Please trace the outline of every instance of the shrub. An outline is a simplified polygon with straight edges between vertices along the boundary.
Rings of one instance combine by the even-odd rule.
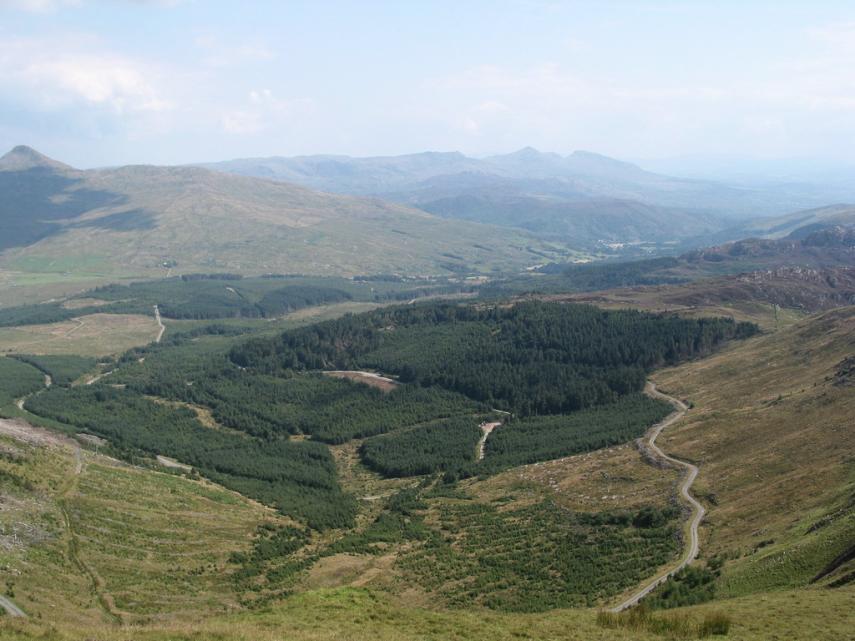
[[[639,632],[643,631],[664,636],[668,638],[677,639],[703,638],[714,635],[727,635],[731,622],[728,616],[719,612],[707,614],[699,624],[686,614],[673,613],[662,615],[657,615],[645,605],[640,605],[618,613],[603,611],[597,613],[597,624],[601,627],[609,629],[625,629]]]
[[[715,635],[727,635],[730,629],[731,621],[727,615],[721,612],[714,612],[705,616],[700,626],[699,632],[699,636],[703,637]]]

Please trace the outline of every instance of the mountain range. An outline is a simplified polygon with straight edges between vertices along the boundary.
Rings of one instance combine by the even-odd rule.
[[[162,274],[166,266],[182,271],[273,273],[346,274],[401,272],[412,274],[441,274],[523,267],[550,257],[567,256],[524,232],[465,221],[449,221],[412,207],[373,198],[324,193],[286,182],[225,174],[198,167],[133,166],[81,171],[51,159],[23,145],[0,158],[0,223],[4,232],[0,238],[0,265],[6,269],[74,271],[84,265],[89,271],[133,275]]]
[[[451,276],[518,272],[547,263],[564,263],[612,255],[626,257],[683,251],[749,237],[776,238],[855,222],[855,206],[835,205],[797,212],[785,204],[786,198],[710,182],[673,178],[647,172],[636,166],[585,151],[565,156],[529,150],[477,160],[458,153],[429,153],[383,158],[313,157],[236,161],[203,167],[138,165],[81,171],[20,145],[0,159],[0,273],[85,274],[86,278],[154,277],[173,272],[295,273],[330,275],[389,274]],[[753,213],[787,212],[781,217],[749,217]]]
[[[477,159],[458,153],[426,153],[384,157],[317,156],[250,158],[207,164],[208,168],[238,174],[291,182],[330,192],[374,196],[415,207],[451,219],[461,219],[523,229],[546,239],[568,242],[590,249],[602,249],[625,243],[691,247],[707,244],[709,234],[722,234],[722,241],[740,238],[738,230],[747,219],[787,214],[796,210],[827,205],[831,196],[815,186],[791,183],[768,186],[731,185],[719,182],[673,177],[646,171],[636,165],[586,151],[578,151],[566,156],[544,152],[528,147],[513,153]]]

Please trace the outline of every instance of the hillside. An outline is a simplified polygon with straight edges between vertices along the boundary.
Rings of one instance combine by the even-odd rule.
[[[814,585],[843,586],[853,581],[852,544],[855,539],[855,514],[852,500],[855,481],[852,472],[853,445],[851,419],[855,411],[851,368],[855,307],[845,307],[808,318],[776,333],[725,349],[702,364],[692,364],[661,372],[655,377],[663,389],[692,400],[697,409],[665,437],[666,447],[675,454],[700,463],[699,491],[710,507],[704,557],[726,559],[717,589],[723,596]]]
[[[430,359],[449,346],[470,345],[475,323],[490,326],[504,361],[530,351],[534,374],[568,358],[543,348],[556,339],[556,330],[610,335],[610,340],[557,341],[584,368],[582,345],[611,344],[619,358],[650,358],[653,345],[672,343],[686,329],[705,326],[637,314],[600,314],[590,309],[563,315],[560,306],[525,306],[453,318],[447,305],[405,307],[246,342],[246,338],[198,331],[129,354],[111,378],[89,387],[61,387],[38,394],[25,406],[110,438],[98,455],[39,430],[2,423],[3,495],[14,497],[0,522],[33,524],[1,559],[20,572],[6,592],[34,618],[0,623],[11,640],[37,638],[47,631],[41,612],[69,638],[124,638],[119,619],[150,639],[251,636],[265,639],[269,627],[294,639],[359,638],[370,615],[372,638],[426,638],[438,629],[472,639],[514,638],[516,634],[572,639],[663,639],[657,628],[604,629],[590,606],[629,588],[675,554],[674,471],[651,466],[625,435],[591,451],[578,436],[607,428],[608,414],[582,412],[579,422],[542,416],[515,419],[489,436],[486,462],[509,460],[470,479],[442,479],[418,469],[394,467],[414,460],[429,464],[462,455],[472,463],[480,409],[453,397],[422,399],[331,379],[294,376],[263,363],[309,358],[349,346],[335,357],[415,376],[471,391],[473,382],[496,386],[494,396],[516,392],[498,377],[473,378],[469,353],[438,371]],[[852,307],[801,320],[782,315],[780,330],[727,344],[718,353],[652,374],[662,388],[693,403],[688,416],[663,435],[662,446],[701,466],[697,490],[710,512],[702,531],[700,571],[714,572],[714,601],[655,615],[663,622],[681,616],[692,625],[726,610],[733,638],[759,641],[778,633],[794,639],[840,639],[847,625],[835,615],[852,597],[847,561],[835,564],[852,535],[845,417],[850,416]],[[269,426],[299,425],[314,436],[290,435],[282,451],[288,472],[276,483],[308,483],[324,504],[295,502],[297,520],[276,514],[215,484],[163,473],[150,457],[133,454],[134,468],[103,455],[129,456],[137,446],[168,452],[234,488],[229,472],[239,455]],[[301,523],[322,506],[356,509],[354,527],[315,533]],[[340,428],[389,420],[387,434],[329,438],[315,430],[346,414]],[[217,373],[219,354],[238,358],[241,344],[263,358],[242,374]],[[32,361],[53,372],[71,360],[14,361],[19,385],[42,386],[41,375],[21,376]],[[691,315],[715,316],[723,304],[711,294]],[[414,412],[450,410],[454,417],[425,423]],[[257,474],[269,461],[258,454],[242,468]],[[265,487],[240,481],[238,491],[265,497]],[[317,457],[312,477],[304,468],[298,449]],[[217,473],[204,460],[228,452]],[[198,431],[196,444],[189,450],[180,435]],[[406,330],[436,322],[433,332]],[[356,506],[336,494],[338,488],[356,499]],[[367,319],[377,329],[371,334],[360,327]],[[200,447],[207,439],[230,448]],[[198,609],[217,613],[199,620]],[[568,438],[569,451],[554,447]],[[497,370],[495,359],[480,369]],[[748,308],[744,317],[763,320]],[[643,334],[651,344],[630,340]]]
[[[542,254],[561,255],[523,233],[478,224],[445,220],[414,209],[377,200],[322,193],[287,183],[220,174],[201,168],[136,166],[78,172],[26,148],[18,147],[0,160],[0,220],[6,232],[0,240],[0,267],[11,272],[68,273],[119,276],[164,274],[169,267],[174,271],[334,274],[339,275],[402,272],[412,274],[443,274],[523,267],[542,259]]]
[[[44,303],[0,309],[0,408],[0,437],[0,564],[11,569],[4,594],[32,618],[0,621],[3,637],[15,638],[56,637],[112,639],[132,628],[148,638],[264,637],[268,626],[297,639],[357,638],[368,619],[375,637],[424,639],[451,630],[461,638],[543,637],[598,639],[700,638],[704,626],[723,621],[734,639],[836,639],[847,624],[835,616],[852,597],[852,479],[847,419],[852,413],[855,238],[849,225],[822,224],[775,239],[748,239],[670,257],[631,262],[551,266],[477,287],[447,267],[449,277],[241,275],[218,269],[129,284],[113,284]],[[47,234],[31,244],[7,249],[6,257],[44,246],[54,252],[72,237],[90,244],[110,238],[117,256],[133,236],[141,254],[144,243],[193,242],[165,235],[189,227],[206,243],[201,224],[233,230],[285,228],[294,234],[331,224],[343,211],[361,225],[407,208],[196,168],[136,167],[80,172],[19,148],[6,161],[8,175],[39,187],[20,192],[53,217],[18,218],[20,230]],[[676,563],[684,552],[686,515],[674,493],[680,471],[662,466],[638,440],[674,408],[642,392],[648,378],[691,407],[657,442],[664,450],[699,466],[693,492],[705,506],[700,559],[644,601],[654,614],[607,617],[595,610],[612,606]],[[64,198],[44,198],[44,185],[60,179]],[[186,264],[171,260],[158,268],[180,272]],[[535,282],[558,294],[531,294]]]
[[[817,230],[834,225],[852,226],[855,222],[855,205],[849,204],[837,204],[813,209],[799,211],[781,216],[771,217],[749,222],[732,230],[732,233],[737,233],[743,237],[757,236],[767,238],[802,238]]]
[[[678,256],[621,261],[617,260],[575,264],[546,264],[526,273],[494,279],[479,289],[482,297],[493,298],[525,294],[563,294],[694,283],[686,286],[687,290],[694,288],[701,293],[729,287],[728,282],[742,282],[735,289],[741,289],[740,299],[749,300],[756,295],[759,300],[814,310],[825,308],[809,302],[811,292],[836,304],[846,304],[851,269],[855,267],[855,233],[851,227],[836,225],[815,225],[780,239],[751,238],[689,251]],[[791,305],[785,296],[778,299],[763,290],[762,282],[771,281],[774,289],[782,280],[792,280]],[[751,292],[746,290],[745,281],[752,279],[758,283]],[[668,296],[681,290],[665,288]],[[805,283],[808,289],[803,292],[796,291]]]
[[[855,268],[818,269],[795,267],[780,267],[775,269],[749,272],[731,276],[710,278],[682,284],[628,287],[599,292],[563,295],[559,294],[549,297],[558,300],[566,300],[617,308],[629,306],[692,315],[716,310],[720,313],[739,318],[761,318],[763,324],[774,327],[782,319],[855,304]]]
[[[790,189],[786,191],[673,177],[648,172],[635,165],[590,152],[578,151],[566,156],[541,152],[529,147],[513,153],[477,159],[458,153],[427,153],[385,157],[312,156],[256,158],[210,163],[204,166],[226,172],[292,182],[332,192],[376,196],[406,204],[453,219],[461,219],[525,229],[546,238],[558,239],[589,248],[616,250],[614,243],[646,244],[660,248],[679,243],[697,246],[715,232],[724,240],[740,238],[737,220],[783,214],[796,209],[827,204],[821,191]],[[632,251],[632,247],[620,247],[624,255]]]

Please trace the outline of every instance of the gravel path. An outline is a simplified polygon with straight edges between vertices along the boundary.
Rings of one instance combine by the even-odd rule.
[[[664,429],[683,418],[689,408],[681,401],[658,391],[652,382],[648,382],[644,391],[650,396],[669,402],[675,409],[674,413],[648,431],[647,442],[650,451],[658,458],[686,470],[679,491],[682,498],[693,510],[689,528],[689,544],[678,564],[672,568],[652,579],[626,600],[611,609],[612,612],[619,612],[635,605],[657,587],[674,574],[690,564],[699,554],[699,539],[698,528],[705,514],[705,509],[691,493],[691,488],[698,474],[697,466],[665,454],[654,442]]]

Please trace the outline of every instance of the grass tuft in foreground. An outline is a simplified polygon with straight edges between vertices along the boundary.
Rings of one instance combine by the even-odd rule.
[[[668,637],[674,639],[688,639],[727,635],[730,629],[731,621],[727,615],[720,612],[710,612],[705,614],[701,620],[697,620],[684,613],[672,613],[665,615],[656,615],[644,605],[641,605],[618,613],[602,611],[597,614],[597,624],[603,628],[631,630],[637,632],[647,632]]]

